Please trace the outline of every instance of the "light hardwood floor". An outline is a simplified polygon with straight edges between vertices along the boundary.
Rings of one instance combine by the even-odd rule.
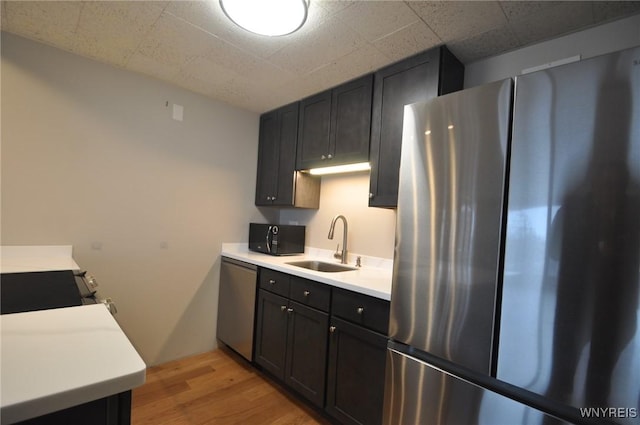
[[[132,425],[187,425],[198,424],[233,425],[237,424],[250,425],[276,424],[281,425],[330,425],[327,421],[312,410],[290,396],[233,352],[226,348],[221,348],[214,351],[148,368],[146,383],[133,391]]]

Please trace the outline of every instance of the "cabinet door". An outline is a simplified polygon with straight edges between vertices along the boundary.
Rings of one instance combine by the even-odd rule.
[[[329,90],[305,99],[300,102],[300,111],[298,133],[298,140],[296,169],[301,170],[323,165],[326,160],[329,153],[330,124],[331,112],[331,91]]]
[[[368,75],[362,78],[344,84],[332,90],[331,128],[329,152],[330,158],[326,165],[339,165],[348,163],[365,162],[369,160],[370,131],[373,75]]]
[[[372,164],[369,206],[395,206],[397,202],[397,192],[403,124],[404,105],[430,99],[437,95],[438,80],[437,50],[431,50],[376,72],[375,77],[373,109],[372,143],[371,148]]]
[[[288,303],[287,299],[278,295],[260,289],[258,297],[258,314],[256,326],[256,335],[255,362],[280,379],[284,379],[285,363],[286,358],[287,330],[288,315],[287,313]]]
[[[328,314],[305,306],[301,304],[291,301],[289,309],[289,317],[287,351],[287,364],[285,382],[292,388],[317,406],[322,408],[324,404],[327,344],[328,336]]]
[[[277,174],[277,184],[272,199],[272,204],[279,206],[290,206],[294,205],[294,190],[296,151],[298,124],[298,102],[279,109],[279,142],[276,148],[278,151]]]
[[[259,146],[257,171],[256,188],[255,205],[259,206],[272,205],[272,198],[276,193],[276,187],[278,183],[279,143],[280,133],[280,122],[278,110],[264,114],[260,117]]]
[[[464,67],[445,47],[439,47],[419,54],[377,71],[374,76],[371,148],[371,173],[369,206],[384,207],[396,207],[398,186],[404,110],[405,105],[430,99],[439,95],[462,89],[464,80]]]
[[[384,388],[387,338],[383,335],[332,316],[331,323],[327,385],[327,396],[326,411],[343,424],[373,425],[382,424],[382,412],[384,396]]]

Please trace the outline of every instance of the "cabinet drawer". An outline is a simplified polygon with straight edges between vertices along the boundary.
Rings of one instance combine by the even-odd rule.
[[[331,290],[330,286],[317,282],[293,276],[291,276],[289,297],[293,300],[305,305],[324,311],[328,311],[330,306],[330,298]]]
[[[384,300],[334,287],[333,291],[332,314],[352,322],[374,330],[388,336],[388,328],[390,303]]]
[[[290,276],[284,273],[283,273],[268,269],[262,268],[261,267],[259,280],[261,288],[274,293],[287,297],[289,296],[290,280]]]

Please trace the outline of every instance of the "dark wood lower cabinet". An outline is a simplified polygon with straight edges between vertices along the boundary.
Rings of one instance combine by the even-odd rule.
[[[279,379],[284,380],[287,340],[287,327],[288,317],[287,313],[288,303],[288,299],[264,290],[260,289],[258,296],[258,305],[256,327],[255,362]]]
[[[387,342],[386,332],[389,318],[389,302],[376,298],[267,269],[261,269],[256,321],[254,362],[283,383],[336,423],[347,425],[378,425],[382,423]]]
[[[327,384],[327,397],[325,410],[342,424],[375,425],[382,423],[382,412],[383,408],[387,337],[378,333],[332,316],[331,323]]]
[[[256,338],[255,362],[276,377],[282,380],[291,388],[320,408],[324,407],[327,342],[328,336],[328,314],[295,302],[281,296],[260,289],[258,295],[258,308]]]
[[[121,393],[48,414],[24,421],[18,423],[17,425],[126,425],[130,425],[131,421],[131,391],[126,391]]]
[[[320,408],[324,407],[326,360],[328,329],[328,314],[291,301],[289,309],[289,316],[287,350],[287,361],[285,382],[292,388]]]

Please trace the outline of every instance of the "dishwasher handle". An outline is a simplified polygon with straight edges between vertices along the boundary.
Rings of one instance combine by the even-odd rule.
[[[228,263],[233,264],[237,266],[252,270],[257,271],[257,266],[253,264],[248,263],[238,260],[227,257],[222,257],[222,262],[224,263]]]

